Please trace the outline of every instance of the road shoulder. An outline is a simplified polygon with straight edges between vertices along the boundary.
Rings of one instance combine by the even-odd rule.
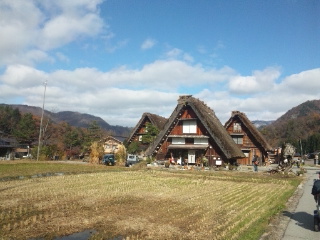
[[[270,222],[265,233],[261,236],[260,240],[281,240],[283,237],[290,220],[295,210],[304,191],[303,190],[304,186],[308,179],[308,175],[305,175],[303,180],[294,193],[288,201],[285,209],[274,217]]]

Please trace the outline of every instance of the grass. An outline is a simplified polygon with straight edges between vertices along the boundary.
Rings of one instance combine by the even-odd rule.
[[[0,176],[6,167],[6,177],[17,176],[23,172],[27,175],[31,176],[37,172],[65,171],[73,174],[58,176],[50,176],[43,178],[27,178],[19,180],[0,181],[0,238],[7,239],[24,239],[39,238],[50,239],[90,229],[97,231],[90,239],[227,239],[258,239],[263,232],[272,216],[283,209],[287,200],[294,192],[301,179],[296,177],[286,178],[279,176],[266,176],[262,174],[230,172],[178,171],[144,169],[140,167],[132,168],[117,168],[102,166],[74,165],[61,166],[50,163],[21,163],[10,167],[0,164]],[[76,174],[86,172],[86,174]]]
[[[50,161],[46,162],[40,161],[16,160],[18,161],[0,161],[0,181],[2,180],[15,179],[23,177],[24,178],[29,178],[36,175],[47,175],[60,173],[67,174],[75,174],[84,173],[97,172],[110,171],[111,169],[114,170],[120,169],[118,167],[101,165],[81,164],[72,164],[72,161],[69,161],[70,164],[60,162]]]

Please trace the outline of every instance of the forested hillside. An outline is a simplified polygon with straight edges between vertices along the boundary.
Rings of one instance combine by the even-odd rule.
[[[53,113],[45,110],[43,144],[51,147],[51,152],[59,150],[60,151],[67,151],[77,154],[84,151],[88,148],[89,142],[96,138],[109,135],[116,136],[128,136],[131,129],[119,126],[111,126],[100,118],[87,114],[83,114],[72,112],[65,112]],[[293,108],[278,119],[269,124],[264,121],[258,121],[259,125],[268,124],[259,128],[262,133],[271,146],[276,147],[280,146],[285,142],[293,143],[299,153],[302,146],[303,154],[320,150],[320,100],[312,100],[301,104]],[[39,135],[41,108],[22,105],[6,105],[2,104],[0,107],[0,130],[3,134],[13,136],[20,142],[30,144],[36,142]]]
[[[63,157],[66,156],[72,156],[77,157],[89,152],[93,142],[100,142],[102,138],[115,134],[111,131],[107,131],[99,126],[96,121],[89,122],[86,127],[75,127],[66,122],[62,121],[56,123],[50,116],[50,114],[46,114],[43,118],[43,121],[41,135],[41,150],[40,154],[45,158],[49,158],[55,156]],[[14,108],[8,105],[0,105],[0,137],[6,139],[14,139],[15,148],[20,147],[26,148],[28,146],[33,150],[32,156],[35,156],[37,151],[41,121],[41,117],[32,114],[28,112],[22,114],[18,108]]]
[[[89,114],[67,111],[57,112],[57,113],[45,110],[43,115],[45,116],[55,123],[65,122],[75,127],[79,127],[88,128],[92,122],[96,122],[99,127],[107,131],[111,134],[117,136],[122,136],[126,137],[130,134],[131,128],[119,126],[114,126],[110,125],[105,121],[101,118]],[[42,109],[39,107],[30,106],[26,105],[7,105],[15,109],[16,107],[22,114],[26,113],[30,113],[35,116],[41,117]],[[7,106],[4,104],[0,104],[1,106]]]
[[[290,142],[299,149],[301,149],[300,141],[303,149],[303,153],[313,152],[320,149],[320,100],[311,100],[303,103],[293,108],[271,124],[267,126],[260,128],[262,133],[270,144],[275,147],[280,146],[284,142]]]

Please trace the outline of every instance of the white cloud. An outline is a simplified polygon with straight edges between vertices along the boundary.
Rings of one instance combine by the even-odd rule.
[[[57,52],[56,55],[57,59],[62,62],[69,63],[70,61],[70,59],[64,54],[60,52]]]
[[[103,32],[105,26],[99,14],[98,6],[102,1],[98,0],[64,1],[51,1],[45,0],[41,1],[9,0],[4,0],[0,2],[0,30],[1,34],[0,49],[0,66],[8,64],[19,63],[32,65],[33,61],[47,61],[49,57],[43,51],[50,50],[64,45],[81,37],[91,37]],[[38,56],[30,57],[29,55],[38,51]],[[40,51],[42,51],[43,56],[39,56]]]
[[[278,80],[279,71],[271,68],[253,72],[253,76],[245,76],[273,90],[266,89],[258,94],[243,96],[232,95],[233,93],[228,87],[228,83],[237,75],[235,71],[228,67],[217,69],[206,69],[199,65],[190,65],[185,62],[176,60],[161,60],[146,65],[140,69],[129,69],[124,67],[105,72],[92,68],[79,68],[72,70],[58,70],[51,73],[46,73],[35,68],[22,65],[14,65],[8,66],[4,73],[0,76],[1,95],[3,99],[21,98],[25,99],[25,104],[41,107],[43,92],[43,81],[48,80],[46,99],[46,110],[54,109],[58,111],[69,110],[92,114],[104,118],[108,123],[113,125],[134,126],[144,112],[151,112],[165,117],[169,117],[177,103],[178,96],[184,94],[192,94],[210,106],[223,124],[230,117],[231,111],[236,110],[246,113],[250,120],[262,119],[274,120],[293,107],[306,101],[320,98],[319,84],[316,80],[320,78],[320,69],[314,69],[289,76],[283,79]],[[196,90],[199,85],[203,86],[200,91]],[[254,90],[262,91],[259,85]],[[184,85],[184,91],[179,90]],[[264,79],[268,83],[263,83]]]
[[[44,19],[44,17],[40,10],[34,5],[34,2],[30,1],[18,0],[14,1],[8,0],[0,1],[0,30],[1,34],[0,49],[0,65],[4,63],[11,62],[11,58],[15,58],[23,50],[34,43],[34,40],[37,39],[38,33],[37,31],[39,23]]]
[[[285,78],[281,84],[279,86],[278,90],[280,91],[293,93],[298,94],[304,93],[313,94],[318,94],[320,91],[320,68],[316,68],[318,69],[315,69],[304,71],[300,73],[294,74]]]
[[[142,43],[141,48],[143,50],[151,49],[156,43],[157,42],[153,39],[149,38],[147,39]]]
[[[181,61],[175,60],[170,60],[166,61],[162,60],[145,65],[142,69],[128,69],[124,67],[105,72],[100,71],[94,68],[79,68],[72,70],[58,70],[48,74],[31,67],[23,65],[9,65],[0,79],[0,85],[3,90],[5,86],[15,88],[15,92],[10,90],[10,93],[17,97],[22,96],[25,100],[24,104],[39,106],[42,100],[43,88],[43,82],[48,79],[46,105],[52,109],[78,111],[105,115],[104,111],[112,114],[108,117],[115,119],[117,115],[123,115],[123,112],[129,113],[127,121],[120,124],[127,125],[132,123],[131,119],[135,119],[144,112],[152,112],[161,115],[170,115],[172,110],[176,103],[179,94],[179,89],[182,85],[191,88],[199,84],[206,84],[211,87],[222,81],[226,81],[230,75],[234,74],[233,70],[229,68],[215,69],[205,69],[199,65],[191,65]],[[115,124],[108,119],[105,119],[111,124]]]
[[[119,69],[106,73],[103,77],[104,81],[110,84],[116,84],[121,87],[131,86],[134,88],[146,88],[170,91],[176,91],[179,86],[192,86],[195,84],[203,84],[214,85],[218,82],[226,80],[235,73],[231,68],[225,67],[221,69],[211,69],[207,70],[200,65],[191,65],[185,62],[176,60],[161,60],[148,64],[147,64],[140,70],[135,69],[135,70],[124,68]]]
[[[26,51],[25,58],[26,64],[31,65],[33,65],[33,63],[49,62],[52,63],[54,62],[54,58],[49,55],[44,51],[39,50],[35,49],[36,50],[31,50],[27,52]]]
[[[174,92],[177,91],[179,87],[184,86],[188,87],[201,84],[209,86],[214,86],[221,82],[226,81],[235,74],[231,68],[225,67],[221,69],[206,69],[199,65],[191,65],[182,61],[174,60],[170,60],[166,61],[163,60],[144,65],[142,69],[129,69],[125,66],[106,72],[102,72],[94,68],[80,68],[73,70],[59,70],[52,73],[51,77],[55,79],[53,84],[57,86],[63,86],[68,85],[72,86],[72,89],[102,89],[115,87],[125,89],[133,89],[138,90],[145,89]]]
[[[183,60],[187,62],[194,62],[194,60],[192,56],[190,54],[184,53],[183,56]]]
[[[229,88],[232,93],[239,94],[252,94],[269,91],[273,89],[274,82],[278,79],[280,75],[280,71],[279,68],[267,68],[262,71],[254,71],[252,76],[236,76],[232,78],[231,79],[229,83]]]
[[[166,56],[170,59],[175,59],[181,56],[183,52],[182,50],[177,48],[172,48],[174,49],[170,49],[166,54]]]
[[[127,45],[129,41],[128,39],[124,39],[126,40],[121,40],[116,42],[115,44],[111,44],[109,41],[107,44],[106,50],[108,53],[112,53],[119,49],[121,49],[127,46]]]
[[[165,53],[166,58],[172,60],[177,59],[190,63],[194,62],[194,61],[193,57],[189,54],[185,52],[180,49],[176,48],[173,48],[171,49]]]
[[[39,84],[39,82],[44,82],[46,78],[46,74],[43,72],[28,66],[22,65],[17,65],[10,65],[6,70],[2,76],[0,76],[0,81],[5,85],[14,86],[17,90],[18,94],[18,90],[27,87],[32,87]]]
[[[47,22],[41,32],[39,44],[42,49],[47,50],[60,47],[75,40],[80,36],[93,36],[100,32],[102,29],[103,24],[101,18],[95,14],[87,14],[83,16],[69,16],[61,15],[54,18]]]
[[[242,77],[246,79],[253,79],[252,84],[256,87],[251,88],[253,93],[245,97],[239,97],[227,89],[218,92],[208,89],[202,91],[195,96],[198,96],[205,101],[209,106],[213,108],[223,124],[229,118],[232,111],[237,110],[246,113],[250,120],[275,120],[292,108],[300,104],[309,100],[320,99],[320,84],[318,80],[320,77],[320,68],[306,71],[286,77],[279,82],[278,76],[280,73],[269,68],[262,71],[255,71],[253,76]],[[261,83],[265,88],[263,89],[259,86],[254,85],[258,82]],[[267,83],[260,82],[266,78]],[[238,85],[240,89],[242,87]]]

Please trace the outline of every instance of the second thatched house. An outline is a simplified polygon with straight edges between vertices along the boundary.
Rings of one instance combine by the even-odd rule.
[[[130,134],[128,138],[127,143],[130,147],[130,144],[134,144],[134,143],[138,145],[138,152],[143,155],[145,151],[153,140],[154,139],[146,139],[148,135],[150,134],[150,128],[149,130],[149,134],[148,133],[148,127],[151,128],[152,127],[156,132],[156,134],[162,130],[164,126],[167,121],[167,118],[154,114],[150,113],[143,113],[143,114],[136,126],[133,129]]]
[[[247,164],[245,165],[251,164],[252,159],[255,154],[261,159],[261,163],[265,163],[268,158],[268,151],[271,151],[271,146],[267,142],[262,135],[254,125],[247,117],[244,113],[237,111],[233,111],[229,120],[225,123],[225,127],[231,136],[234,141],[242,151],[246,157],[239,161],[240,164]]]
[[[146,151],[146,155],[151,156],[159,160],[172,160],[188,164],[196,164],[202,160],[200,159],[206,159],[209,166],[218,165],[225,163],[233,163],[240,159],[246,157],[233,140],[216,116],[213,110],[208,107],[205,103],[189,95],[185,96],[180,96],[178,103],[165,125],[163,129],[157,136],[153,143],[148,148]]]

